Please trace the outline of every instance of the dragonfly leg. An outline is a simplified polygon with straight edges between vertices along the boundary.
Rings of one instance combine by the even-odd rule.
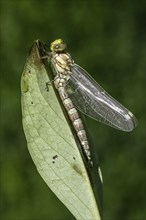
[[[49,86],[52,86],[52,82],[54,82],[54,78],[53,80],[51,80],[48,82],[46,82],[46,87],[45,88],[48,93],[49,90]]]
[[[50,52],[47,51],[44,44],[40,46],[40,45],[37,44],[37,48],[38,48],[37,52],[38,58],[43,60],[44,59],[48,59],[49,55],[50,57]]]

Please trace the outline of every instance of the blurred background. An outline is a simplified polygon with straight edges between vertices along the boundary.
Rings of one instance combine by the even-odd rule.
[[[137,128],[130,133],[125,133],[114,129],[87,118],[88,127],[92,135],[97,151],[104,180],[104,220],[142,220],[146,219],[146,162],[145,140],[146,136],[145,117],[145,89],[146,85],[145,76],[145,63],[146,59],[145,46],[146,19],[145,15],[146,11],[146,6],[145,1],[112,1],[58,1],[5,0],[1,2],[1,103],[1,194],[0,198],[1,204],[1,220],[74,220],[73,216],[51,191],[39,175],[28,152],[21,120],[21,104],[20,81],[24,65],[30,48],[35,39],[39,39],[48,44],[57,38],[62,38],[68,44],[68,49],[76,63],[86,69],[105,90],[135,114],[139,123]]]

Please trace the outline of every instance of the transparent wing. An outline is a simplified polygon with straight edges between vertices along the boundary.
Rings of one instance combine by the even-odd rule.
[[[133,114],[129,111],[117,101],[104,91],[103,88],[92,79],[85,70],[76,64],[72,64],[74,65],[71,65],[71,71],[72,73],[70,79],[66,85],[66,89],[72,101],[77,108],[78,110],[92,118],[106,124],[118,129],[125,131],[131,131],[137,125],[137,121]]]

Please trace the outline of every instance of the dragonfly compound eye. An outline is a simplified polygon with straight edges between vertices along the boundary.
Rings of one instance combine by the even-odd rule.
[[[50,47],[51,51],[56,52],[63,52],[66,48],[66,44],[62,41],[64,40],[58,39],[52,42]]]

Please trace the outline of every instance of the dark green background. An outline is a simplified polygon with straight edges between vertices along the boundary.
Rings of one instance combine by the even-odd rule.
[[[146,175],[145,124],[145,101],[146,97],[145,90],[145,61],[146,59],[144,37],[145,33],[145,23],[146,19],[145,14],[146,9],[144,1],[111,1],[34,1],[24,0],[1,1],[1,102],[1,172],[1,220],[73,220],[74,218],[69,212],[50,190],[39,175],[29,155],[21,123],[20,82],[21,75],[29,49],[36,38],[48,43],[58,38],[63,38],[68,45],[68,49],[75,61],[89,72],[109,93],[123,104],[135,114],[139,122],[138,126],[132,133],[127,133],[121,132],[99,123],[90,119],[87,119],[89,129],[92,134],[99,157],[104,180],[104,220],[144,220],[146,217],[145,213],[146,205]]]

